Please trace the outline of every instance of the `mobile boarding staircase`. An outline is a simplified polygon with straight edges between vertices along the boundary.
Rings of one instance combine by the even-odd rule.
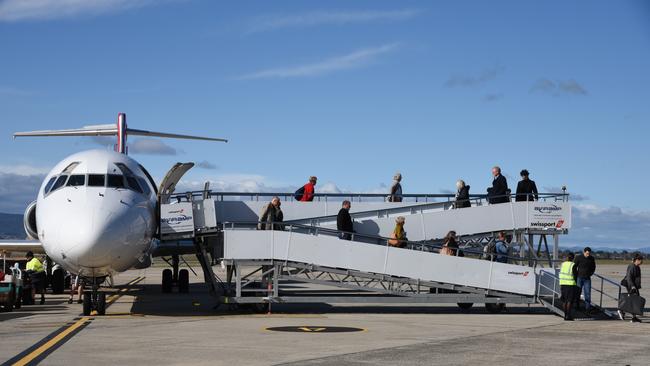
[[[399,203],[384,202],[381,195],[321,195],[315,203],[293,202],[288,194],[213,193],[206,191],[175,195],[172,204],[162,206],[162,240],[171,242],[181,239],[192,239],[209,286],[221,304],[325,303],[381,303],[400,304],[454,303],[467,310],[475,303],[484,304],[489,312],[500,312],[506,304],[540,304],[562,316],[557,273],[559,235],[566,234],[571,226],[571,208],[567,194],[543,194],[539,201],[487,204],[484,196],[473,196],[471,208],[453,209],[452,195],[414,195]],[[595,275],[594,285],[597,313],[576,317],[588,319],[613,317],[614,313],[605,306],[616,302],[621,290],[614,281]],[[281,225],[284,230],[257,230],[258,213],[274,195],[286,197],[282,204],[285,220]],[[483,253],[483,246],[493,240],[496,232],[506,231],[512,239],[508,263],[494,262]],[[340,239],[342,232],[336,230],[336,216],[343,198],[353,198],[351,214],[355,224],[355,233],[348,233],[351,240]],[[405,248],[390,247],[387,242],[397,216],[405,216],[408,239]],[[451,230],[456,231],[461,244],[455,256],[439,255],[443,237]],[[166,212],[177,211],[178,205],[186,205],[194,215],[192,225],[186,222],[184,228],[176,226]],[[210,254],[220,259],[227,269],[226,279],[216,277],[208,260]],[[547,237],[552,237],[553,248],[549,248]]]

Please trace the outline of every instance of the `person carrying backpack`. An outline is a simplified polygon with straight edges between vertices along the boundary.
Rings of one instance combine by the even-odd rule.
[[[304,202],[309,202],[313,201],[315,193],[315,186],[317,182],[317,176],[311,176],[306,184],[302,187],[297,190],[294,194],[294,198],[299,201]]]
[[[497,257],[497,252],[496,245],[497,247],[496,241],[491,241],[483,247],[483,259],[485,259],[491,261],[495,261]]]

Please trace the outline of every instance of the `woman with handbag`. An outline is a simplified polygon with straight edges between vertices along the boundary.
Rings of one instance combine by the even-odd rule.
[[[625,278],[621,281],[621,285],[625,287],[627,291],[626,300],[635,299],[632,301],[640,301],[643,303],[640,307],[642,312],[645,303],[645,299],[639,296],[639,289],[641,289],[641,275],[640,266],[643,262],[643,258],[639,253],[635,253],[632,263],[628,265]],[[619,299],[619,307],[618,314],[621,320],[625,320],[625,313],[622,308],[621,299]],[[636,323],[640,323],[641,321],[634,313],[631,322]]]

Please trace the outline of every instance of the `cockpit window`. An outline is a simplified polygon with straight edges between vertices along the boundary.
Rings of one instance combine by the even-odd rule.
[[[68,175],[62,175],[60,176],[59,176],[53,185],[50,192],[52,192],[65,185]]]
[[[140,164],[138,164],[138,165],[147,178],[149,182],[153,188],[156,195],[158,194],[157,187],[154,180],[153,179],[147,170]]]
[[[125,188],[123,176],[121,175],[112,174],[108,174],[107,185],[108,187],[117,188]]]
[[[88,186],[93,187],[104,187],[105,185],[105,175],[95,174],[89,174],[88,177]]]
[[[143,189],[143,193],[147,196],[151,195],[151,191],[147,183],[144,178],[138,177],[138,180],[142,189]]]
[[[149,187],[146,187],[146,182],[143,186],[143,180],[137,177],[134,173],[129,167],[122,163],[115,163],[116,166],[121,170],[125,177],[128,188],[137,192],[144,194],[148,196],[150,192]]]
[[[57,178],[57,176],[55,176],[51,178],[50,179],[44,188],[44,194],[50,193],[49,192]]]
[[[125,164],[121,163],[115,163],[115,164],[122,172],[125,176],[134,175],[134,174],[131,169],[128,168]]]
[[[126,178],[129,188],[139,193],[143,193],[143,191],[138,182],[135,176],[126,176]]]
[[[85,175],[71,175],[69,179],[68,178],[67,186],[84,186],[85,184]]]
[[[79,162],[74,162],[70,164],[61,172],[64,174],[70,174],[79,164]]]

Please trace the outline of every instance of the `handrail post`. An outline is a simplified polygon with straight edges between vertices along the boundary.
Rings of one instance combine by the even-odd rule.
[[[600,296],[600,300],[599,307],[602,308],[603,293],[604,283],[604,279],[601,277]]]
[[[557,283],[556,278],[554,273],[553,282],[553,305],[555,308],[555,299],[557,292]],[[553,269],[555,272],[555,269],[554,268],[550,268]]]

